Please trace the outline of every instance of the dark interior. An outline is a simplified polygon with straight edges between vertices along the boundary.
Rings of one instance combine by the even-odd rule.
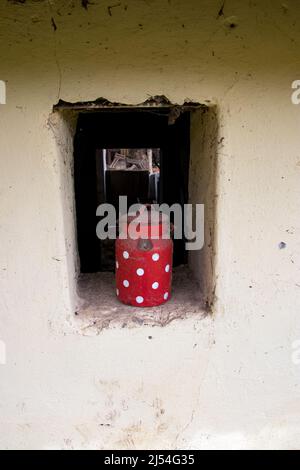
[[[190,112],[183,112],[173,124],[169,124],[168,116],[169,112],[167,108],[142,110],[136,107],[136,110],[125,111],[117,110],[90,112],[83,112],[79,114],[76,132],[74,140],[74,168],[77,232],[78,246],[81,272],[86,273],[113,270],[114,265],[106,262],[105,252],[112,249],[112,242],[100,241],[96,235],[96,226],[99,219],[96,215],[96,207],[103,202],[112,202],[116,207],[118,192],[128,196],[129,203],[140,202],[144,203],[148,202],[142,173],[136,176],[128,174],[133,172],[125,172],[127,180],[123,179],[121,173],[112,176],[120,180],[117,185],[110,182],[111,175],[107,175],[106,183],[109,187],[109,191],[104,192],[104,183],[101,179],[101,161],[102,149],[119,148],[160,148],[160,179],[158,197],[158,203],[166,203],[170,205],[177,202],[182,205],[188,201],[188,179],[190,144]],[[184,240],[174,240],[174,266],[186,263],[187,259],[185,249]]]

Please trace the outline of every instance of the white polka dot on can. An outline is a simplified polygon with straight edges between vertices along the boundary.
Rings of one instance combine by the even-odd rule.
[[[154,261],[158,261],[159,259],[159,254],[158,253],[154,253],[152,256],[152,260]]]
[[[119,290],[117,288],[116,291],[117,296],[119,296]]]
[[[123,251],[123,257],[124,259],[128,259],[129,257],[129,253],[127,251]]]
[[[139,276],[143,276],[144,274],[144,269],[140,268],[139,267],[136,271],[137,275]]]
[[[166,294],[165,292],[163,298],[164,296],[164,300],[167,300],[169,295],[167,291]]]
[[[118,269],[119,268],[119,264],[117,260],[116,262],[116,268]]]
[[[136,302],[139,304],[143,303],[144,299],[142,296],[137,296],[136,298]]]
[[[127,287],[125,288],[129,287],[129,281],[128,280],[124,280],[123,283],[124,287]]]
[[[159,287],[159,283],[157,282],[155,282],[152,284],[152,288],[155,290]]]
[[[168,263],[165,267],[165,272],[169,272],[170,268],[170,266]]]

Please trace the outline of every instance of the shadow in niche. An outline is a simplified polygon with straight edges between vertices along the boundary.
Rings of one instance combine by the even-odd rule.
[[[81,273],[87,273],[114,270],[114,261],[108,268],[105,262],[108,258],[106,249],[113,249],[113,247],[97,238],[95,229],[99,219],[96,215],[97,206],[104,202],[113,203],[118,214],[118,196],[127,195],[129,205],[135,203],[166,203],[170,205],[178,203],[182,206],[188,202],[189,151],[190,113],[186,112],[180,115],[173,124],[169,125],[169,108],[162,110],[153,109],[147,110],[139,110],[106,112],[80,113],[78,119],[77,128],[74,141],[74,172],[76,207],[77,223],[77,236]],[[103,164],[99,171],[99,162],[103,161],[103,149],[141,149],[160,149],[160,175],[159,179],[157,201],[153,201],[147,196],[148,192],[147,186],[149,179],[148,171],[103,171]],[[187,263],[187,254],[185,248],[185,240],[174,240],[174,266]]]

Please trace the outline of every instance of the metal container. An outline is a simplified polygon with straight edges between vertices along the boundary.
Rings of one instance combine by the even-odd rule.
[[[168,217],[163,214],[156,212],[153,218],[153,212],[145,211],[142,218],[137,219],[129,216],[120,220],[120,234],[116,241],[116,293],[119,300],[125,304],[141,307],[150,307],[159,305],[165,303],[171,296],[172,270],[173,243],[170,237],[169,222]],[[130,226],[138,231],[138,236],[133,238],[130,235]]]

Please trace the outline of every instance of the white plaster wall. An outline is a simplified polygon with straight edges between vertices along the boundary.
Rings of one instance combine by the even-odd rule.
[[[7,104],[0,107],[0,283],[0,339],[6,343],[7,363],[0,366],[0,448],[7,448],[212,448],[298,448],[300,443],[299,406],[300,366],[292,362],[292,343],[300,337],[299,311],[300,301],[299,275],[300,155],[299,139],[300,107],[290,104],[291,82],[299,77],[300,6],[297,1],[262,0],[258,2],[226,1],[223,16],[217,16],[222,2],[215,0],[123,1],[108,14],[109,2],[94,0],[86,12],[76,0],[33,2],[28,0],[24,5],[0,2],[0,79],[7,83]],[[182,103],[185,98],[201,102],[209,100],[218,110],[220,137],[224,137],[218,151],[216,257],[216,302],[214,315],[201,321],[179,321],[163,328],[110,329],[95,337],[78,335],[69,325],[73,310],[70,293],[73,267],[67,262],[74,247],[71,218],[65,213],[65,206],[72,207],[72,201],[66,201],[61,172],[61,157],[49,118],[53,105],[60,98],[70,101],[89,100],[102,96],[113,101],[138,103],[155,94],[164,94],[174,102]],[[278,243],[286,242],[286,249],[279,250]],[[57,25],[56,32],[51,25],[51,16]]]

